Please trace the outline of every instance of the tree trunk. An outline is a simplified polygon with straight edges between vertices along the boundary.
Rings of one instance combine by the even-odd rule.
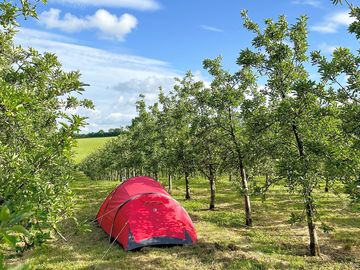
[[[235,129],[233,125],[233,120],[231,108],[228,109],[229,115],[229,119],[231,123],[230,128],[230,134],[233,142],[236,148],[236,150],[239,168],[242,182],[242,186],[244,193],[244,202],[246,221],[246,225],[248,226],[252,226],[251,209],[250,197],[248,193],[248,185],[247,181],[246,174],[243,164],[243,157],[241,151],[240,145],[235,133]]]
[[[316,226],[314,222],[314,209],[312,197],[310,192],[309,191],[305,199],[305,204],[307,220],[308,228],[310,239],[310,244],[309,248],[311,257],[312,256],[320,256],[320,248],[316,231]]]
[[[191,199],[190,193],[189,182],[189,173],[187,172],[185,172],[185,184],[186,192],[185,199],[189,200],[190,199]]]
[[[215,208],[215,196],[216,190],[215,181],[215,177],[213,173],[211,166],[210,169],[210,179],[209,177],[210,185],[210,204],[209,208],[210,210],[214,210]]]
[[[248,226],[252,226],[251,209],[250,198],[248,192],[248,184],[247,180],[246,173],[241,160],[240,161],[240,172],[242,181],[242,185],[244,193],[244,204],[245,208],[246,224]]]
[[[269,182],[269,175],[267,172],[265,176],[265,182],[266,180],[265,185],[268,186]]]
[[[329,180],[330,179],[326,178],[325,188],[325,192],[329,192]]]
[[[169,172],[168,177],[168,191],[170,195],[172,192],[172,176]]]
[[[232,173],[229,173],[229,182],[233,181],[232,180]]]
[[[308,186],[304,186],[305,204],[306,215],[310,240],[309,250],[311,256],[320,256],[320,248],[316,231],[316,226],[314,222],[314,210],[313,199],[311,195],[311,191]],[[300,136],[298,132],[297,126],[295,124],[291,124],[298,148],[300,160],[305,158],[305,153],[303,143]]]

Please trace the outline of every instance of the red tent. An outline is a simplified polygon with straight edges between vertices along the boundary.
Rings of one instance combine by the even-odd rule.
[[[131,178],[125,181],[110,193],[102,205],[97,215],[97,221],[106,233],[119,242],[125,250],[130,250],[153,245],[166,245],[191,244],[197,241],[196,232],[189,216],[184,208],[168,194],[160,183],[149,177],[140,176]]]

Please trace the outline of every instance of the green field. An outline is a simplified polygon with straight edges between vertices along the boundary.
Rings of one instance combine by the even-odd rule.
[[[77,146],[74,150],[75,154],[75,162],[78,163],[82,161],[88,155],[101,147],[107,142],[112,139],[114,138],[112,137],[103,137],[101,138],[83,138],[77,139]]]
[[[107,235],[93,221],[101,204],[108,194],[120,182],[79,180],[73,183],[75,206],[74,210],[78,222],[86,226],[76,226],[74,220],[69,220],[59,225],[59,230],[68,241],[65,241],[55,235],[53,240],[41,247],[28,251],[21,257],[13,257],[12,264],[29,263],[36,269],[177,269],[327,269],[360,269],[360,204],[351,204],[347,196],[343,194],[340,187],[329,193],[319,192],[315,194],[321,219],[316,224],[325,223],[335,230],[326,233],[319,230],[319,235],[322,252],[321,258],[308,256],[308,235],[305,220],[292,225],[289,221],[292,212],[301,215],[303,207],[299,197],[288,193],[287,189],[281,185],[271,188],[264,201],[258,197],[253,197],[253,215],[254,225],[251,229],[244,226],[243,201],[234,188],[234,184],[224,178],[217,182],[217,202],[215,211],[207,211],[209,196],[208,182],[202,178],[191,180],[192,200],[184,201],[184,186],[183,179],[175,179],[173,195],[185,208],[192,218],[198,234],[198,243],[193,246],[162,248],[149,247],[137,252],[124,252],[118,244],[110,245]],[[87,148],[79,151],[83,156],[105,142],[108,139],[81,139],[79,146]]]

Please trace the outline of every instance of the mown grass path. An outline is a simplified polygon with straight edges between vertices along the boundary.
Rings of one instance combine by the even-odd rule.
[[[284,187],[277,187],[272,189],[263,203],[260,198],[253,198],[254,227],[250,229],[243,226],[244,218],[240,196],[233,190],[233,184],[224,179],[218,183],[217,207],[215,211],[208,211],[208,183],[203,179],[198,179],[191,184],[193,200],[187,201],[183,199],[183,183],[179,180],[174,181],[174,196],[187,210],[193,219],[198,235],[199,241],[197,245],[171,248],[146,248],[138,252],[124,252],[117,243],[109,250],[110,245],[107,235],[94,223],[90,225],[91,232],[77,232],[74,222],[70,221],[62,224],[61,231],[68,240],[68,243],[60,239],[54,240],[45,246],[26,253],[21,260],[32,263],[36,269],[342,269],[358,269],[360,265],[360,205],[350,205],[346,195],[336,195],[329,193],[318,194],[320,204],[319,209],[323,221],[335,228],[330,234],[319,233],[323,254],[321,258],[307,257],[307,247],[308,237],[305,221],[293,226],[288,222],[291,212],[302,213],[301,201],[294,195],[290,195]],[[76,215],[78,220],[88,222],[94,219],[102,202],[109,192],[120,183],[108,181],[90,181],[85,180],[75,182],[73,186],[76,196]]]

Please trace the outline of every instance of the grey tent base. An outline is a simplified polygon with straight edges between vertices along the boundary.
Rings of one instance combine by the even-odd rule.
[[[185,232],[185,239],[181,239],[172,237],[165,237],[167,236],[161,237],[155,237],[146,239],[139,242],[135,242],[135,240],[131,231],[129,232],[128,245],[127,250],[132,250],[141,248],[147,246],[156,246],[177,245],[186,245],[193,244],[193,242],[190,236],[186,230]]]

